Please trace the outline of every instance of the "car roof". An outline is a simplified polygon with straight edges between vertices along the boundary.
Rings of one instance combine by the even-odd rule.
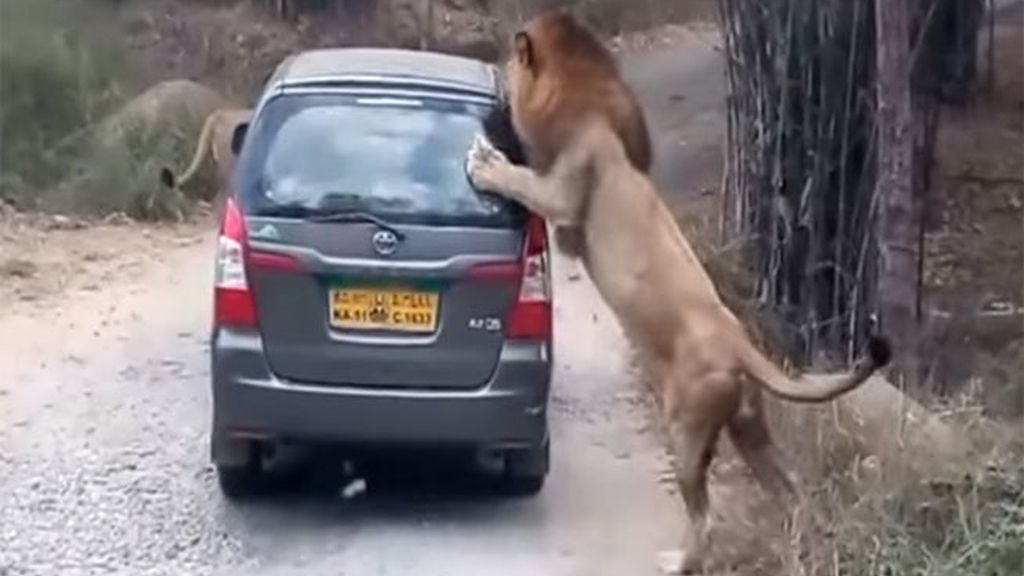
[[[500,86],[496,67],[478,60],[441,53],[389,48],[335,48],[310,50],[293,55],[282,62],[270,80],[270,84],[285,87],[315,86],[353,83],[394,84],[468,92],[488,96],[499,96]]]

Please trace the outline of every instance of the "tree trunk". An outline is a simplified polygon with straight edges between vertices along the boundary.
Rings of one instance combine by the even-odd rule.
[[[426,11],[421,29],[420,44],[420,51],[433,49],[434,17],[434,0],[426,0]]]
[[[878,300],[883,330],[893,341],[896,352],[894,367],[903,383],[911,389],[918,387],[920,378],[918,293],[919,259],[918,235],[922,224],[919,204],[915,199],[914,140],[914,120],[912,91],[911,0],[876,0],[877,70],[878,176],[875,188],[879,203],[877,235],[879,250]]]

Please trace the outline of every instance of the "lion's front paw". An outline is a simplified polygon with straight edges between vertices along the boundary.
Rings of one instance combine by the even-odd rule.
[[[500,193],[502,192],[505,172],[511,165],[503,153],[498,150],[483,136],[478,133],[467,155],[466,170],[472,184],[477,189]]]

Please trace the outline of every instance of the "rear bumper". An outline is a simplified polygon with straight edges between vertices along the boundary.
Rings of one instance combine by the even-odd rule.
[[[498,365],[489,382],[473,390],[414,390],[322,385],[282,380],[273,375],[265,360],[260,336],[254,332],[222,329],[215,331],[211,347],[212,364],[213,422],[215,433],[246,434],[296,440],[379,443],[417,443],[520,447],[540,445],[547,438],[547,408],[552,365],[549,345],[541,342],[505,343]]]

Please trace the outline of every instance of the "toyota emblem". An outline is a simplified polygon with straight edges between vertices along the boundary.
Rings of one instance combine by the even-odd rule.
[[[383,256],[388,256],[392,254],[396,251],[398,244],[398,239],[395,233],[388,230],[379,230],[373,234],[371,241],[374,249],[377,253]]]

